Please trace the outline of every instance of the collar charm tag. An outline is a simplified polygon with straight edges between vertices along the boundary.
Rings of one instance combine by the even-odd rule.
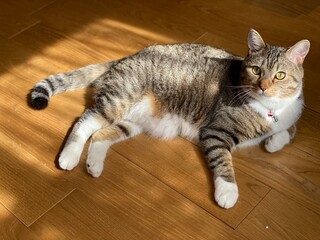
[[[268,117],[271,117],[272,118],[274,122],[278,122],[278,117],[270,110],[268,113]]]

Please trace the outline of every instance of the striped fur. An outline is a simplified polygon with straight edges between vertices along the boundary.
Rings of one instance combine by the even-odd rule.
[[[165,139],[180,135],[199,142],[209,167],[214,175],[216,200],[221,207],[228,208],[234,205],[238,197],[238,192],[232,160],[231,152],[237,148],[257,144],[266,139],[266,149],[271,152],[279,150],[290,141],[290,134],[302,111],[303,103],[302,93],[303,73],[302,62],[309,49],[309,42],[305,40],[299,42],[291,48],[276,47],[265,44],[260,35],[254,30],[250,30],[248,39],[249,53],[244,59],[222,50],[205,45],[185,44],[151,46],[131,56],[112,62],[88,66],[68,73],[53,75],[37,83],[31,92],[31,106],[38,110],[46,107],[51,96],[60,93],[84,87],[91,86],[95,89],[95,104],[83,114],[74,127],[59,158],[59,164],[62,169],[71,170],[78,164],[84,144],[91,136],[91,142],[87,162],[87,170],[94,177],[99,177],[103,169],[103,164],[108,148],[115,143],[142,133]],[[275,79],[280,70],[283,78],[285,72],[285,79]],[[271,118],[267,116],[271,113],[275,115]]]

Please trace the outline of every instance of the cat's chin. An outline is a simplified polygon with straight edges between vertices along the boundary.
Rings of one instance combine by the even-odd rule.
[[[288,98],[281,98],[273,96],[266,96],[262,94],[258,94],[253,98],[256,100],[253,100],[258,102],[266,108],[266,109],[275,111],[276,110],[281,109],[289,105],[298,98],[296,96]]]
[[[257,91],[258,92],[252,92],[249,94],[252,98],[251,99],[251,103],[258,103],[268,109],[277,109],[279,108],[281,104],[281,100],[279,98],[271,96],[267,96],[262,93],[262,90],[261,92]]]

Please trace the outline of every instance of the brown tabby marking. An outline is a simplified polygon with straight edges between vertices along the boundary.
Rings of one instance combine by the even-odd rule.
[[[146,94],[146,98],[149,99],[151,105],[152,113],[153,116],[156,117],[160,118],[163,114],[164,113],[162,104],[161,103],[154,95],[152,92],[153,91],[151,91]]]

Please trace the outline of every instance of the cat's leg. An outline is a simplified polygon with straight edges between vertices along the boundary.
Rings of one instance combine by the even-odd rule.
[[[142,129],[137,125],[131,122],[127,121],[122,121],[115,124],[113,124],[105,128],[103,128],[93,134],[89,148],[87,162],[87,171],[94,177],[99,177],[103,170],[104,161],[106,157],[107,152],[110,146],[115,143],[119,142],[137,135],[141,133]]]
[[[72,170],[78,164],[84,145],[89,137],[96,131],[104,126],[108,123],[105,118],[100,115],[95,109],[87,109],[81,117],[74,126],[60,155],[59,160],[59,165],[62,169],[67,170]]]
[[[215,200],[217,201],[218,205],[224,208],[230,208],[234,206],[237,201],[239,195],[238,188],[236,181],[233,167],[231,153],[227,150],[219,152],[208,154],[211,155],[209,162],[210,168],[213,169],[214,167],[214,173],[215,195]]]
[[[239,195],[238,191],[238,187],[235,178],[234,168],[232,163],[231,148],[238,143],[238,139],[226,130],[222,131],[214,128],[211,129],[203,129],[200,133],[200,142],[202,146],[206,159],[208,163],[209,167],[213,173],[214,177],[215,191],[215,199],[219,206],[225,208],[229,208],[233,207],[237,200]]]
[[[295,124],[288,129],[274,134],[265,140],[265,149],[269,152],[275,152],[281,150],[285,145],[290,143],[293,139],[296,133],[296,126]]]

